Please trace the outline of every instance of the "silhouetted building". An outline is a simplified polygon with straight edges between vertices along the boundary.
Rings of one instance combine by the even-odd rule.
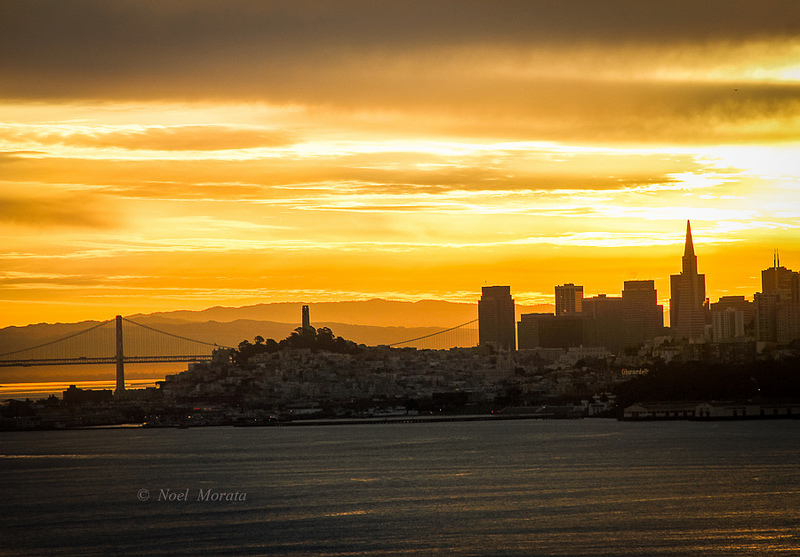
[[[479,302],[478,312],[479,316],[479,345],[491,345],[497,348],[516,350],[515,304],[510,292],[510,286],[489,286],[482,288],[482,296]]]
[[[773,267],[762,271],[762,293],[767,294],[771,294],[776,293],[780,294],[782,300],[800,301],[800,282],[798,281],[800,274],[780,265],[779,256],[776,250],[774,257]]]
[[[704,337],[707,314],[705,283],[705,275],[697,273],[697,258],[695,254],[689,220],[687,224],[684,254],[682,258],[682,273],[670,276],[670,326],[674,337],[694,339]]]
[[[621,297],[609,297],[604,294],[589,298],[584,298],[582,302],[583,314],[586,318],[584,325],[584,345],[589,346],[602,346],[613,352],[619,351],[623,346],[624,333],[623,310],[623,301]]]
[[[740,310],[729,308],[725,310],[712,310],[712,338],[714,342],[729,342],[745,338],[745,330],[744,313]]]
[[[75,385],[71,385],[67,390],[63,391],[63,401],[67,404],[94,404],[112,401],[112,391],[109,389],[97,390],[77,388]]]
[[[564,316],[542,313],[522,314],[518,324],[519,344],[519,349],[550,348],[559,348],[566,349],[583,345],[585,319],[578,315]]]
[[[755,306],[753,302],[746,300],[745,296],[724,296],[719,298],[718,302],[710,304],[711,311],[724,311],[731,309],[742,312],[744,317],[745,327],[751,325],[755,315]]]
[[[583,325],[584,334],[583,341],[584,346],[602,346],[615,353],[626,347],[638,345],[663,333],[663,307],[657,303],[657,293],[654,280],[638,280],[636,281],[625,281],[622,297],[610,297],[604,294],[582,300],[582,315],[585,319]]]
[[[756,339],[761,342],[776,342],[780,344],[787,344],[796,339],[800,339],[800,274],[780,265],[777,252],[775,253],[773,267],[762,271],[762,292],[756,294],[754,299],[756,310]]]
[[[569,283],[555,287],[555,315],[559,316],[566,315],[572,315],[582,312],[583,286],[577,286],[571,283]]]
[[[752,337],[754,333],[755,303],[746,300],[744,296],[725,296],[720,298],[718,302],[710,305],[712,320],[712,339],[716,342],[729,342],[744,341],[748,336]]]
[[[771,293],[756,293],[754,297],[754,302],[756,309],[756,316],[755,320],[756,328],[756,340],[760,342],[777,342],[777,322],[778,310],[781,300],[781,296],[776,292]]]
[[[657,304],[657,293],[653,280],[637,280],[635,281],[625,281],[622,296],[622,303],[624,336],[623,341],[625,346],[632,346],[640,344],[663,333],[663,306]]]
[[[310,311],[308,305],[302,305],[302,329],[306,329],[310,328]]]

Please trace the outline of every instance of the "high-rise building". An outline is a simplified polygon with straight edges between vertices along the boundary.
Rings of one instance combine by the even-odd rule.
[[[712,337],[715,342],[729,342],[744,341],[748,337],[753,337],[755,330],[754,318],[756,310],[754,302],[746,300],[744,296],[724,296],[719,298],[718,302],[710,304],[712,319]]]
[[[745,339],[745,316],[743,311],[730,307],[724,310],[720,310],[712,309],[712,339],[716,342],[732,342]]]
[[[515,304],[510,292],[510,286],[488,286],[482,288],[482,296],[479,302],[478,312],[479,316],[479,344],[492,346],[508,350],[516,350],[516,331]]]
[[[605,294],[600,294],[594,297],[584,298],[582,302],[582,314],[586,317],[584,335],[584,345],[596,347],[601,346],[613,352],[620,350],[624,345],[623,308],[623,302],[621,297],[610,297]]]
[[[578,314],[582,312],[583,290],[583,286],[577,286],[572,283],[568,283],[563,285],[555,287],[555,316],[561,316]]]
[[[310,328],[310,310],[308,305],[302,305],[302,327],[304,330]]]
[[[724,311],[731,309],[743,312],[746,327],[752,323],[750,323],[755,315],[755,307],[753,302],[746,300],[745,296],[742,295],[738,296],[723,296],[719,298],[718,302],[710,304],[710,309],[713,311]]]
[[[773,343],[777,342],[778,337],[777,322],[778,311],[781,304],[781,298],[780,294],[776,292],[770,293],[756,293],[754,297],[754,302],[756,310],[755,324],[756,326],[756,340],[759,342],[769,342]]]
[[[800,304],[792,302],[782,302],[778,308],[777,317],[777,343],[784,345],[790,344],[792,341],[800,339]]]
[[[657,304],[657,293],[654,280],[636,280],[632,281],[625,281],[622,296],[623,324],[625,334],[623,338],[625,346],[634,346],[662,334],[663,328],[663,306]]]
[[[774,258],[773,267],[762,271],[762,292],[755,295],[756,317],[756,339],[761,342],[776,342],[782,344],[787,344],[793,340],[800,338],[800,272],[795,272],[781,265],[776,251]]]
[[[776,250],[774,257],[773,267],[762,271],[762,293],[767,294],[778,293],[785,300],[799,301],[796,291],[797,287],[797,279],[800,274],[780,265],[779,256]]]
[[[518,324],[519,344],[519,349],[552,348],[559,348],[566,349],[583,345],[585,318],[580,315],[558,316],[552,314],[532,313],[530,314],[522,314]]]
[[[687,222],[685,245],[681,273],[670,277],[670,325],[673,337],[695,339],[704,337],[707,318],[707,310],[705,284],[705,275],[697,273],[697,257],[694,251],[690,222]]]

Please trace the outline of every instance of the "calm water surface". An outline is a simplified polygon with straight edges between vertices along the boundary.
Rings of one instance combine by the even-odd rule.
[[[92,430],[0,433],[0,554],[5,555],[596,555],[800,555],[800,421],[701,423],[623,423],[606,420],[529,421],[316,427]],[[238,493],[244,501],[197,500],[210,489],[212,493]],[[163,500],[164,494],[186,494],[187,500]]]

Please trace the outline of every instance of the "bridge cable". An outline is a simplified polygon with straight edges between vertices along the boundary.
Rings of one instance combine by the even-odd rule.
[[[113,321],[115,319],[110,319],[89,328],[49,342],[39,345],[6,353],[0,355],[2,357],[29,351],[45,347],[62,342],[89,332]]]
[[[411,339],[399,342],[392,343],[388,345],[390,347],[417,341],[425,339],[449,332],[461,328],[478,321],[478,319],[474,319],[474,320],[443,330],[434,333]]]
[[[167,332],[145,325],[136,322],[123,317],[123,321],[149,330],[158,333],[190,342],[221,348],[229,349],[230,347],[220,345],[215,343],[211,343],[188,338],[172,333]]]

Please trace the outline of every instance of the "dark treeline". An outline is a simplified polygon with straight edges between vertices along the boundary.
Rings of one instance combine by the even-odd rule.
[[[323,351],[346,354],[358,353],[362,349],[354,342],[334,335],[330,328],[324,327],[317,329],[313,327],[299,327],[292,332],[290,336],[278,342],[273,339],[265,339],[259,335],[254,338],[254,343],[244,340],[238,345],[238,349],[234,350],[232,356],[234,363],[241,364],[246,364],[250,358],[258,354],[267,353],[275,353],[285,349],[308,349],[312,351]]]
[[[732,400],[800,398],[800,355],[796,355],[778,360],[761,360],[740,364],[711,364],[697,361],[678,363],[656,364],[647,375],[638,376],[616,387],[619,407],[623,408],[633,403],[646,401],[715,400],[719,401]]]

